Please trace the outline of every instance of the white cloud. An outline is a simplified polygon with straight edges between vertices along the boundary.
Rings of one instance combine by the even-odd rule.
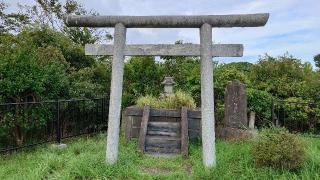
[[[251,61],[258,58],[258,56],[267,53],[274,55],[281,55],[287,51],[292,54],[307,61],[312,61],[312,58],[315,54],[320,53],[320,45],[319,41],[320,33],[320,0],[263,0],[243,0],[239,1],[229,0],[182,0],[178,1],[164,0],[79,0],[88,9],[92,9],[103,15],[189,15],[212,14],[257,13],[266,12],[270,12],[270,19],[265,27],[251,28],[213,29],[213,41],[216,43],[242,43],[245,47],[244,58],[235,58],[234,61],[244,60],[249,57]],[[127,43],[172,43],[178,40],[183,40],[186,42],[199,43],[199,31],[195,29],[128,29]],[[10,3],[18,2],[22,2],[22,0],[11,0]]]

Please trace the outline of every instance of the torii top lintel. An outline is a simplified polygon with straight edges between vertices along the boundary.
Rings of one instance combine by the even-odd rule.
[[[127,28],[199,28],[205,23],[209,24],[213,27],[253,27],[264,26],[267,22],[269,17],[269,13],[262,13],[258,14],[254,14],[216,15],[208,15],[186,16],[86,16],[70,15],[65,17],[65,22],[67,26],[72,27],[114,27],[117,23],[121,23]]]

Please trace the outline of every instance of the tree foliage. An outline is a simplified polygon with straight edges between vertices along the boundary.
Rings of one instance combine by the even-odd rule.
[[[253,86],[258,89],[267,91],[275,96],[280,98],[297,97],[308,97],[313,96],[315,92],[314,89],[319,91],[318,87],[319,83],[313,81],[319,81],[315,78],[315,74],[310,63],[302,63],[300,59],[298,59],[286,54],[279,57],[272,57],[267,55],[261,58],[258,63],[253,66],[251,76]],[[309,86],[317,88],[315,89],[309,88]]]
[[[49,100],[77,98],[89,98],[102,96],[106,95],[109,89],[102,86],[108,86],[110,79],[109,60],[104,57],[96,58],[85,56],[83,44],[97,41],[96,35],[94,31],[83,29],[69,29],[62,22],[62,14],[68,8],[73,7],[68,13],[76,13],[82,9],[76,4],[71,5],[76,1],[66,1],[66,7],[62,7],[62,4],[58,1],[45,1],[39,0],[35,6],[31,7],[24,5],[18,14],[11,13],[7,14],[5,10],[6,6],[4,3],[0,3],[0,12],[1,22],[5,26],[1,28],[0,37],[0,103],[10,103],[35,102]],[[42,105],[31,104],[27,106],[23,105],[8,105],[0,107],[8,107],[4,112],[1,108],[0,115],[0,139],[2,144],[4,139],[8,140],[12,136],[15,140],[17,145],[23,144],[24,137],[28,134],[37,132],[37,129],[46,125],[47,121],[53,118],[48,106]],[[71,31],[76,33],[70,35]]]
[[[319,54],[315,56],[314,57],[315,66],[320,69],[320,54]]]
[[[7,6],[4,2],[0,2],[0,56],[0,102],[16,102],[37,101],[57,99],[86,98],[109,95],[111,75],[111,57],[94,57],[86,56],[84,52],[84,44],[107,41],[112,38],[108,32],[89,28],[68,28],[63,22],[64,14],[71,14],[84,15],[89,14],[94,15],[98,13],[85,9],[81,4],[74,0],[61,1],[57,0],[36,0],[35,5],[19,4],[19,11],[11,13],[6,11]],[[220,64],[214,61],[214,81],[215,111],[217,121],[222,121],[224,112],[224,100],[225,88],[228,83],[235,81],[245,84],[248,90],[248,105],[250,112],[255,110],[259,124],[264,124],[271,120],[271,99],[282,99],[307,101],[319,101],[320,93],[320,72],[313,70],[312,65],[285,53],[284,56],[274,57],[267,55],[261,57],[257,63],[239,62]],[[132,57],[125,60],[123,99],[123,107],[133,105],[139,96],[157,96],[164,91],[161,83],[165,76],[172,76],[176,82],[174,86],[175,90],[180,89],[193,97],[197,106],[201,106],[200,65],[200,59],[196,57],[179,57],[166,56],[158,58],[148,57]],[[5,121],[1,121],[5,117],[0,115],[0,122],[7,124],[3,127],[17,128],[16,124],[11,126],[15,119],[13,115],[7,114]],[[298,116],[301,122],[305,120],[304,109],[294,109],[302,113]],[[315,65],[319,67],[319,55],[314,57]],[[38,110],[39,118],[43,117],[44,111]],[[182,44],[182,40],[175,43]]]

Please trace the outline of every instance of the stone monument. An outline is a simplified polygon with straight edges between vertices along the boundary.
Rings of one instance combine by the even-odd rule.
[[[247,101],[246,88],[244,84],[236,82],[231,82],[233,83],[228,84],[226,88],[225,95],[225,108],[224,112],[225,112],[223,124],[222,129],[221,127],[217,129],[217,137],[227,140],[236,140],[247,139],[253,137],[256,132],[252,129],[248,128],[247,105]]]
[[[225,111],[224,122],[226,127],[240,128],[244,128],[248,127],[247,108],[247,103],[246,88],[244,84],[236,82],[231,82],[233,83],[228,84],[226,88],[225,99]]]
[[[266,14],[223,15],[173,16],[86,16],[70,15],[65,18],[66,25],[70,27],[114,27],[114,45],[86,45],[85,50],[87,55],[113,55],[112,68],[111,89],[110,98],[106,158],[107,163],[113,164],[117,161],[118,157],[119,133],[123,77],[124,60],[124,56],[133,56],[137,55],[144,56],[201,56],[201,98],[202,130],[203,162],[205,167],[213,167],[216,163],[215,151],[214,110],[213,81],[213,66],[212,57],[229,57],[242,56],[243,52],[243,46],[235,44],[212,44],[212,27],[224,28],[239,27],[253,27],[264,26],[268,20],[270,14]],[[126,45],[126,28],[198,28],[200,31],[200,44],[180,44],[172,45],[168,44],[148,45]]]

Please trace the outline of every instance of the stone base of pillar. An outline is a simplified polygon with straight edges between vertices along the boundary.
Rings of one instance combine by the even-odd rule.
[[[257,133],[257,131],[253,129],[244,129],[229,127],[217,127],[216,130],[216,137],[220,139],[227,140],[243,140],[250,139],[256,137]]]

